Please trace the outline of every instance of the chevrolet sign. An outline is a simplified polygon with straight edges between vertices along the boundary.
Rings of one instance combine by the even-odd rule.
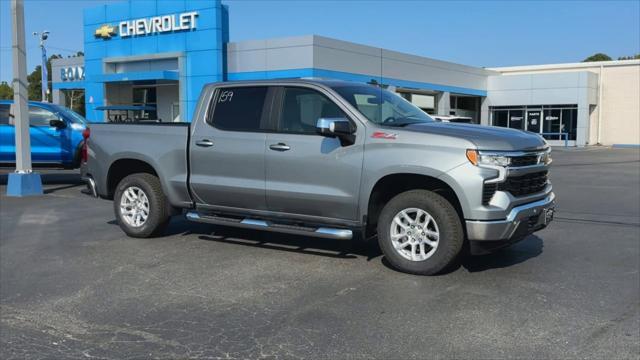
[[[120,22],[118,26],[118,33],[122,38],[142,36],[153,34],[159,34],[178,31],[195,30],[197,25],[196,19],[199,12],[187,12],[187,13],[150,17],[152,18],[143,18],[125,21]],[[109,25],[104,25],[95,31],[95,36],[106,39],[116,35],[116,28]]]
[[[95,37],[100,37],[104,39],[108,39],[112,36],[116,34],[116,28],[109,25],[103,25],[95,31]]]
[[[139,19],[128,21],[123,21],[119,23],[119,33],[121,37],[142,36],[157,33],[164,33],[176,31],[192,30],[196,28],[196,18],[199,14],[196,12],[189,12],[187,13],[152,17]]]

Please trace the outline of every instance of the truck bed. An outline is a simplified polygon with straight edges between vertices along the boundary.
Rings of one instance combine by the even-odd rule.
[[[111,197],[114,184],[109,180],[119,167],[133,165],[136,160],[150,165],[161,181],[163,189],[171,204],[175,206],[190,207],[191,203],[187,185],[188,175],[188,147],[190,128],[188,123],[95,123],[90,125],[91,134],[88,143],[88,161],[83,170],[83,175],[93,178],[96,183],[98,194],[104,197]]]

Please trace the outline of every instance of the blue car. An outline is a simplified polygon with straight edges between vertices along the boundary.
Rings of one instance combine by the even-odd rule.
[[[30,134],[32,164],[39,165],[61,166],[67,168],[77,168],[80,164],[81,151],[84,139],[82,134],[88,124],[86,119],[72,110],[55,104],[29,101],[29,110]],[[16,160],[15,137],[15,131],[13,113],[13,100],[0,100],[0,165],[14,165]]]

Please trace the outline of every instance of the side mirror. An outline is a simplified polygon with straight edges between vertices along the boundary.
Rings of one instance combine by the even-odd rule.
[[[49,123],[50,127],[54,127],[58,129],[62,129],[66,128],[66,124],[63,120],[59,119],[53,119],[49,121]]]
[[[320,118],[317,122],[316,129],[318,134],[329,137],[338,137],[342,135],[351,135],[353,132],[351,124],[347,119],[343,118]]]
[[[355,138],[354,131],[350,122],[345,118],[319,118],[316,125],[316,130],[318,134],[328,137],[335,137],[340,139],[343,145],[349,145],[355,143]]]

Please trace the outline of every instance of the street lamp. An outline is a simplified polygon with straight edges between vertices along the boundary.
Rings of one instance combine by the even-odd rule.
[[[39,36],[40,40],[40,45],[42,57],[41,76],[42,102],[48,102],[48,78],[47,61],[47,57],[46,52],[45,43],[49,36],[50,32],[45,30],[40,33],[36,32],[32,32],[34,36]]]

